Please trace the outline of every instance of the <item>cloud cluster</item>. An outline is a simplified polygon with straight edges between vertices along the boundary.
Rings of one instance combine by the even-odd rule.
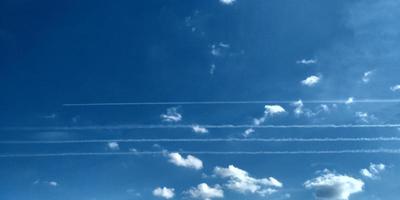
[[[336,174],[328,171],[325,171],[322,175],[310,180],[306,181],[304,185],[307,189],[311,189],[315,191],[314,195],[317,200],[348,200],[351,195],[363,191],[364,182],[361,180],[345,175]]]
[[[160,117],[161,117],[163,121],[168,122],[178,122],[182,120],[182,115],[178,112],[178,108],[176,107],[170,107],[172,108],[168,108],[166,113],[165,114],[161,114]]]
[[[174,190],[176,189],[172,188],[168,188],[166,187],[160,188],[162,187],[157,187],[157,188],[153,190],[153,195],[157,197],[165,198],[166,199],[170,199],[174,197],[175,195]]]
[[[284,185],[273,177],[265,178],[258,179],[250,176],[248,172],[232,165],[230,165],[226,168],[220,167],[215,167],[214,172],[215,175],[223,178],[227,178],[228,180],[226,187],[230,189],[244,194],[247,193],[257,194],[261,196],[266,196],[276,192],[278,187],[279,189]]]
[[[371,163],[369,167],[360,170],[360,174],[365,177],[373,179],[379,178],[379,174],[385,170],[386,168],[386,166],[385,165],[381,163],[377,164]]]
[[[169,162],[174,164],[177,166],[185,167],[186,168],[190,168],[194,169],[199,170],[203,168],[203,162],[199,159],[198,158],[191,155],[188,155],[186,158],[182,157],[179,153],[173,152],[175,153],[170,153],[168,154],[169,160]]]
[[[218,185],[216,185],[213,187],[208,186],[206,183],[202,183],[197,186],[198,187],[193,187],[187,191],[184,193],[186,193],[192,198],[196,199],[209,200],[218,198],[222,198],[224,197],[224,193],[220,186]]]

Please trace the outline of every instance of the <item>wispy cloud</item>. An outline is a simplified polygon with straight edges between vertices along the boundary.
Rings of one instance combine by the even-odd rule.
[[[396,92],[400,91],[400,83],[399,85],[395,85],[391,87],[390,88],[391,91]]]
[[[304,184],[305,188],[314,190],[315,199],[320,200],[349,200],[350,195],[364,191],[363,190],[364,183],[363,181],[346,175],[342,175],[334,173],[326,170],[323,174],[311,180],[307,180]]]
[[[378,164],[370,163],[370,166],[367,168],[361,169],[360,172],[361,175],[367,178],[375,179],[379,178],[379,174],[385,170],[387,166],[381,163]]]
[[[170,164],[171,163],[172,163],[177,166],[199,170],[203,168],[203,162],[195,156],[189,155],[185,158],[180,155],[179,153],[175,152],[168,154]]]
[[[302,59],[295,62],[298,64],[305,64],[303,65],[316,64],[317,62],[317,60],[313,59]]]
[[[374,74],[374,71],[373,70],[369,70],[371,71],[364,72],[362,79],[363,82],[365,83],[369,83],[371,79],[373,74]]]
[[[316,85],[316,84],[320,82],[321,78],[320,76],[312,75],[310,76],[305,79],[301,81],[301,85],[302,83],[303,85],[311,87]]]
[[[115,151],[120,149],[119,146],[120,145],[116,142],[109,142],[107,145],[109,149]]]
[[[193,125],[192,128],[193,132],[200,134],[204,134],[209,132],[208,129],[199,125]]]
[[[161,187],[163,188],[159,187],[158,187],[154,189],[152,193],[153,193],[154,196],[159,197],[166,199],[170,199],[174,197],[175,195],[174,191],[176,190],[173,188]]]
[[[165,114],[161,114],[160,117],[161,117],[163,121],[168,122],[178,122],[182,120],[182,115],[178,112],[178,108],[176,107],[170,107],[172,108],[168,108]]]
[[[233,4],[236,0],[219,0],[222,4],[229,5]]]
[[[223,178],[227,178],[228,180],[226,187],[230,189],[244,194],[248,193],[257,194],[261,196],[266,196],[271,194],[277,192],[277,188],[280,188],[284,185],[273,177],[265,178],[258,179],[250,176],[247,171],[245,171],[230,164],[227,168],[219,167],[215,167],[214,172],[215,175]]]
[[[202,183],[198,185],[196,186],[198,187],[193,187],[187,191],[183,192],[187,194],[191,197],[191,198],[205,200],[210,200],[224,197],[224,193],[223,191],[219,185],[216,185],[213,187],[208,186],[206,183]]]

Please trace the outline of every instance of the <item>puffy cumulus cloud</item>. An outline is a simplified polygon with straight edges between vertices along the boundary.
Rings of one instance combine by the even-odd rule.
[[[320,82],[321,78],[322,77],[318,76],[313,75],[311,76],[310,76],[300,82],[304,85],[307,86],[309,86],[310,87],[315,85]]]
[[[400,83],[399,85],[395,85],[391,87],[390,88],[391,91],[395,92],[399,92],[400,90]]]
[[[325,171],[323,174],[313,179],[305,181],[304,186],[308,189],[310,189],[315,191],[314,195],[316,200],[349,200],[350,195],[364,191],[363,190],[364,182],[361,180],[345,175],[336,174],[328,171]]]
[[[369,167],[360,170],[360,174],[365,177],[373,179],[379,178],[379,174],[385,170],[387,166],[381,163],[377,164],[371,163]]]
[[[201,134],[207,133],[209,132],[208,129],[207,129],[204,127],[202,127],[198,125],[193,125],[192,128],[193,132]]]
[[[206,200],[210,200],[218,198],[222,198],[224,197],[224,193],[220,186],[218,185],[216,185],[213,187],[208,186],[206,183],[202,183],[197,186],[198,187],[193,187],[184,193],[188,194],[191,198],[198,199]]]
[[[230,165],[226,168],[220,167],[215,167],[214,174],[222,178],[227,178],[228,180],[226,187],[232,190],[242,193],[248,193],[257,194],[261,196],[266,196],[276,192],[278,188],[282,188],[283,184],[273,177],[265,178],[258,179],[250,176],[248,172],[232,165]]]
[[[161,114],[160,117],[161,117],[163,121],[168,122],[178,122],[182,120],[182,115],[178,112],[178,108],[176,107],[170,107],[172,108],[168,108],[165,114]]]
[[[119,150],[119,144],[116,142],[109,142],[107,145],[110,150],[116,150],[114,151]]]
[[[177,166],[179,166],[199,170],[203,168],[203,162],[199,159],[191,155],[189,155],[185,158],[180,155],[179,153],[174,152],[168,154],[169,160],[169,161]]]
[[[298,64],[305,64],[303,65],[316,64],[317,62],[317,60],[313,59],[302,59],[295,62]]]
[[[159,187],[155,189],[154,188],[153,192],[152,192],[154,196],[163,198],[168,199],[170,199],[174,197],[175,195],[174,191],[176,190],[174,188],[170,188],[164,187],[163,188]]]
[[[373,75],[374,71],[370,70],[372,71],[368,71],[363,74],[362,80],[365,84],[366,83],[370,82],[371,78]]]
[[[234,3],[236,0],[219,0],[220,2],[221,3],[226,5],[230,5]]]

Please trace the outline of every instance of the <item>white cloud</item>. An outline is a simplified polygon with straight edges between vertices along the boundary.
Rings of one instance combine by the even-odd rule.
[[[170,188],[164,187],[163,188],[159,187],[153,190],[153,195],[157,197],[165,198],[166,199],[170,199],[174,197],[175,195],[174,190],[175,190],[174,188]]]
[[[356,112],[355,114],[356,116],[361,122],[368,123],[372,121],[378,120],[377,119],[374,115],[370,115],[366,112]]]
[[[57,187],[59,184],[57,182],[53,181],[49,181],[48,183],[50,186]]]
[[[391,91],[395,92],[400,91],[400,83],[399,85],[395,85],[391,87],[390,88]]]
[[[361,175],[363,175],[365,177],[373,179],[379,178],[379,174],[385,170],[386,168],[386,166],[385,165],[381,163],[377,164],[371,163],[368,169],[366,168],[360,170]]]
[[[247,137],[254,132],[256,131],[252,128],[249,128],[245,130],[243,134],[244,137]]]
[[[201,160],[191,155],[189,155],[185,158],[183,158],[179,153],[174,152],[174,153],[168,153],[169,161],[177,166],[179,166],[199,170],[203,168],[203,164]]]
[[[272,115],[284,113],[286,112],[284,108],[279,105],[265,105],[265,114],[270,115]]]
[[[198,125],[193,125],[192,128],[192,130],[196,133],[202,134],[210,132],[207,130],[209,129],[207,129],[204,127],[202,127]]]
[[[305,182],[304,185],[307,189],[311,189],[315,191],[314,195],[316,200],[349,200],[350,195],[361,192],[363,191],[364,181],[345,175],[337,174],[327,171],[320,176]]]
[[[313,111],[309,109],[305,109],[302,100],[298,100],[298,101],[292,103],[292,106],[295,106],[294,113],[297,117],[298,116],[304,115],[308,117],[312,117],[312,116],[316,115]]]
[[[365,84],[366,83],[370,82],[370,80],[373,74],[373,73],[372,69],[371,71],[368,71],[363,74],[362,80]]]
[[[213,75],[215,71],[216,67],[216,65],[215,64],[211,64],[209,71],[210,74]]]
[[[110,150],[119,150],[119,144],[116,142],[109,142],[107,145]]]
[[[349,105],[350,104],[354,103],[354,98],[353,97],[349,97],[345,102],[345,104]]]
[[[313,59],[304,59],[296,61],[297,64],[305,64],[306,65],[313,64],[317,63],[317,60]]]
[[[232,165],[229,165],[228,168],[219,167],[215,167],[214,172],[215,175],[223,178],[227,178],[228,180],[226,187],[232,190],[242,193],[248,193],[257,194],[263,196],[269,195],[277,191],[277,188],[280,188],[284,185],[273,177],[265,178],[258,179],[250,176],[247,171],[243,170]]]
[[[320,82],[321,78],[321,77],[313,75],[306,78],[306,79],[301,81],[302,84],[306,86],[309,86],[310,87],[315,85]]]
[[[172,108],[168,108],[166,114],[161,114],[161,116],[159,117],[161,117],[163,121],[168,122],[178,122],[182,120],[182,116],[179,112],[178,114],[177,108],[178,109],[177,107],[170,107]]]
[[[326,112],[330,112],[330,110],[329,106],[325,104],[321,104],[320,107],[322,110],[322,111]]]
[[[208,200],[219,198],[223,198],[224,197],[224,193],[222,189],[221,189],[219,185],[216,185],[213,187],[208,186],[206,183],[202,183],[197,186],[198,187],[193,187],[184,193],[186,193],[190,195],[190,197],[197,199]]]
[[[232,4],[237,0],[218,0],[223,4],[228,5]]]

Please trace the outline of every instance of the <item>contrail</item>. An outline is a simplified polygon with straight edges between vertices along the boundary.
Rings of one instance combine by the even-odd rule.
[[[240,138],[223,138],[201,139],[190,139],[185,138],[169,139],[105,139],[83,140],[62,140],[40,141],[29,141],[25,140],[5,141],[0,141],[0,144],[63,144],[86,143],[106,143],[111,142],[128,143],[151,142],[213,142],[391,142],[400,141],[400,137],[380,137],[370,138],[365,137],[361,138],[250,138],[246,139]]]
[[[62,106],[69,107],[78,106],[82,107],[89,106],[131,106],[154,105],[212,105],[235,104],[288,104],[298,101],[296,100],[266,100],[264,101],[187,101],[165,102],[115,102],[93,103],[68,103],[62,104]],[[400,99],[355,99],[350,103],[400,103]],[[349,103],[347,99],[338,99],[334,100],[305,100],[301,102],[306,103],[313,104],[326,103],[339,103],[337,104]]]
[[[400,154],[400,149],[353,149],[349,150],[340,150],[308,151],[178,151],[179,153],[186,154],[209,155],[275,155],[288,155],[305,154],[303,155],[312,154]],[[163,151],[143,151],[139,152],[83,152],[61,153],[51,153],[17,154],[0,154],[0,158],[15,158],[32,157],[30,158],[39,157],[57,157],[96,156],[124,156],[147,155],[163,155],[166,153]]]
[[[190,125],[184,124],[186,125],[121,125],[89,126],[46,126],[42,127],[38,126],[29,126],[21,127],[23,126],[11,127],[0,127],[0,131],[73,131],[96,130],[118,130],[141,129],[192,129],[194,125]],[[263,129],[287,129],[318,128],[400,128],[400,124],[331,124],[301,125],[297,124],[293,125],[264,125],[242,124],[237,125],[233,124],[223,124],[219,125],[197,125],[209,129],[244,129],[248,128]]]

